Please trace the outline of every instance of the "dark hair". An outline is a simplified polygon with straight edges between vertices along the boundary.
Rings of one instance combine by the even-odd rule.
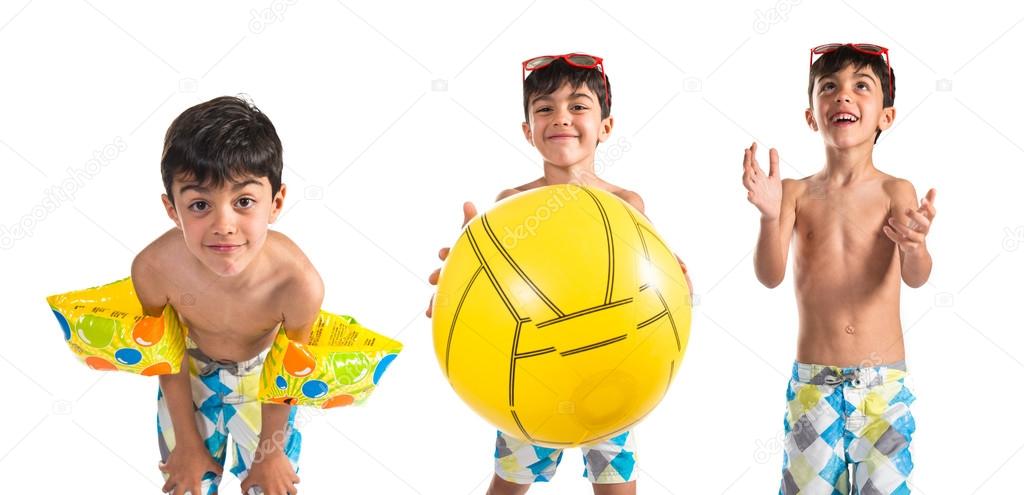
[[[873,55],[861,52],[847,45],[843,45],[834,51],[824,54],[810,66],[808,92],[809,106],[813,107],[813,91],[816,80],[839,72],[849,65],[853,65],[857,69],[868,66],[880,80],[883,97],[883,108],[888,108],[894,106],[895,84],[895,73],[882,55]],[[881,133],[880,128],[876,132],[875,143]]]
[[[276,195],[280,188],[283,163],[281,142],[271,121],[252,103],[237,97],[223,96],[194,106],[186,110],[172,122],[166,133],[161,163],[161,174],[167,194],[173,200],[171,186],[174,178],[192,180],[215,187],[245,177],[267,177],[271,185],[272,195]]]
[[[568,84],[575,90],[585,85],[593,92],[599,102],[602,120],[610,116],[611,101],[610,80],[607,87],[607,98],[605,83],[608,79],[598,68],[586,69],[572,66],[562,59],[557,59],[549,65],[529,73],[523,83],[523,97],[524,113],[527,123],[529,119],[529,108],[530,100],[535,97],[549,95],[559,90],[563,85]]]

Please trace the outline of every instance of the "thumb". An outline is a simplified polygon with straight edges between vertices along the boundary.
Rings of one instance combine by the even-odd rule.
[[[463,206],[463,210],[464,216],[463,226],[469,223],[477,214],[477,210],[475,206],[472,202],[465,202]]]
[[[210,458],[208,462],[208,470],[214,473],[215,475],[220,476],[223,474],[223,466],[218,463],[215,459]]]

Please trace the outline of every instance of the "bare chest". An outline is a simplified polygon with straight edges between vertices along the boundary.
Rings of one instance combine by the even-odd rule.
[[[273,301],[269,294],[259,291],[231,291],[213,286],[194,285],[189,288],[172,290],[170,295],[172,304],[188,328],[192,338],[205,349],[210,345],[216,348],[233,347],[246,348],[263,342],[282,320],[281,310]]]
[[[812,187],[798,204],[794,238],[796,249],[806,259],[822,258],[864,260],[891,256],[893,245],[884,234],[882,228],[890,214],[888,198],[883,194],[864,192],[816,192]]]

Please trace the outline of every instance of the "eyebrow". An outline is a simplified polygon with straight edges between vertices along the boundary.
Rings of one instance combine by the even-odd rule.
[[[881,82],[872,72],[856,71],[853,75],[854,78],[865,78],[872,82]],[[832,74],[824,75],[817,79],[818,84],[819,83],[828,79],[834,81],[838,80],[837,72]]]
[[[570,95],[569,99],[581,98],[586,98],[591,101],[595,100],[589,94],[577,92]],[[540,101],[553,101],[553,98],[549,95],[545,95],[534,98],[531,102],[531,104],[536,103]]]
[[[201,185],[192,183],[182,186],[179,190],[179,195],[184,194],[186,191],[193,190],[199,193],[209,193],[209,189]],[[233,183],[232,191],[236,192],[250,185],[261,185],[261,182],[251,178],[240,182]]]
[[[877,80],[877,76],[875,76],[873,72],[866,72],[858,71],[854,73],[854,76],[863,78],[867,78],[873,82]]]

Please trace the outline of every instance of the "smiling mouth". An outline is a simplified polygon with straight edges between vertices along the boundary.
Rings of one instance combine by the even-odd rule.
[[[830,120],[832,124],[836,124],[840,125],[847,124],[851,124],[859,121],[859,117],[850,113],[845,112],[841,112],[833,115]]]
[[[235,245],[231,244],[216,244],[214,245],[206,245],[206,247],[216,252],[230,252],[243,246],[244,244]]]
[[[580,136],[559,134],[560,135],[555,135],[549,136],[549,139],[574,139],[579,137]]]

